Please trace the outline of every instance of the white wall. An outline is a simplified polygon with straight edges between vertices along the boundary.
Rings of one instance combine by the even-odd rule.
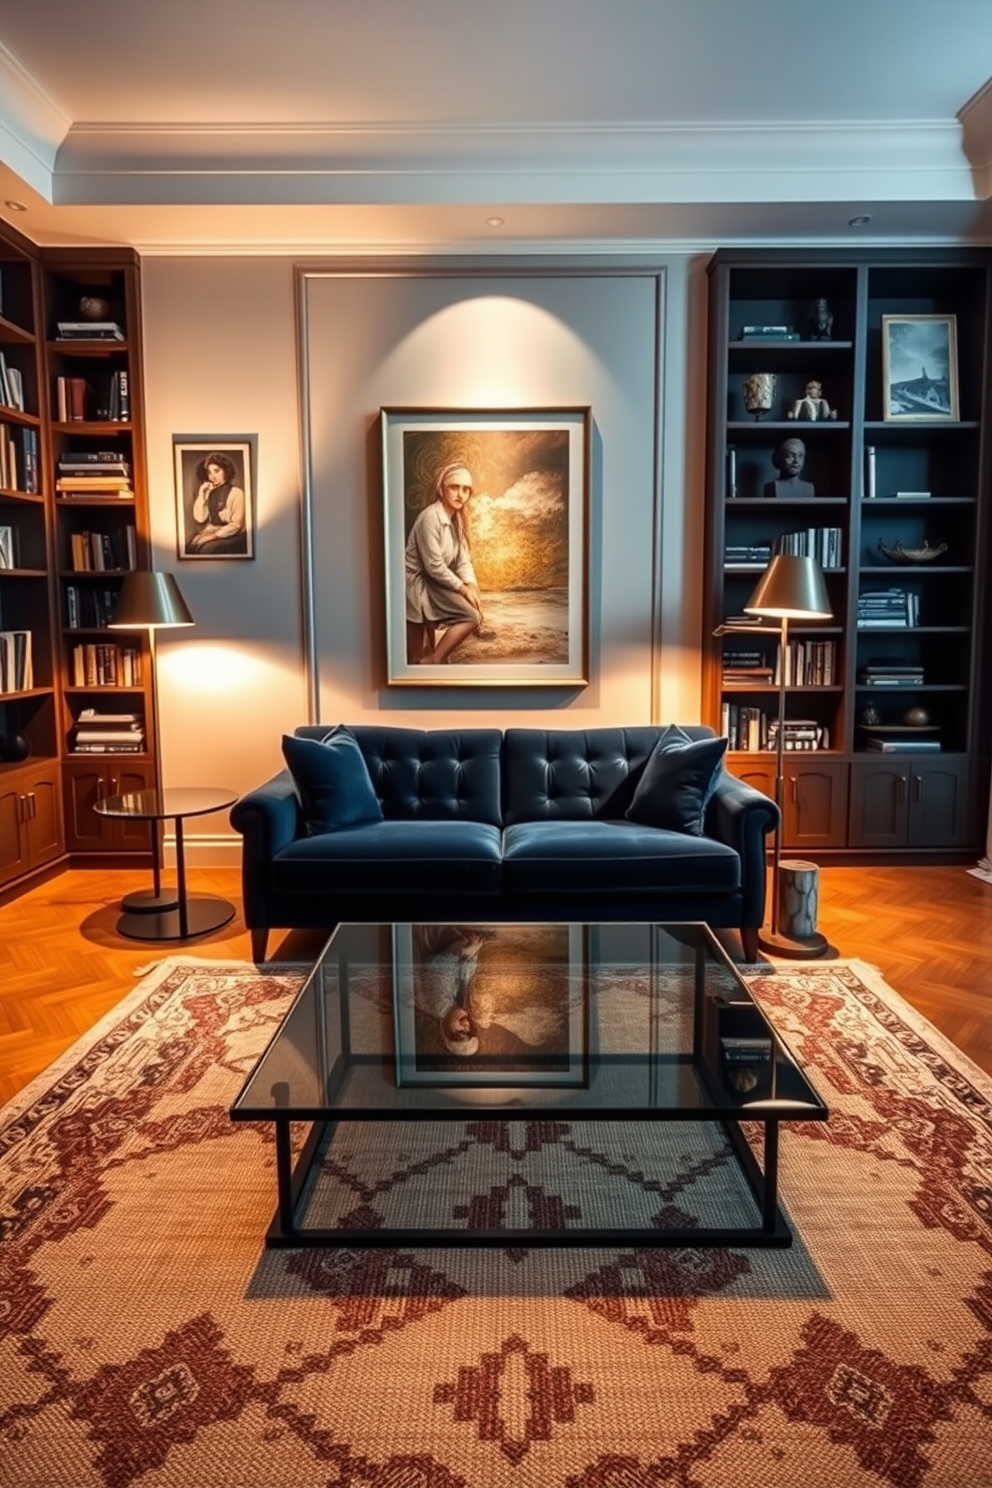
[[[149,475],[156,568],[175,571],[197,623],[195,630],[159,637],[159,674],[163,768],[166,784],[215,784],[244,792],[281,767],[280,736],[308,718],[300,539],[304,463],[309,460],[313,501],[315,622],[322,721],[360,721],[374,716],[423,725],[472,714],[472,723],[526,721],[579,727],[699,717],[704,437],[705,258],[664,256],[633,276],[570,273],[506,281],[462,278],[307,277],[303,315],[308,342],[304,387],[300,387],[294,264],[288,259],[146,258],[142,270]],[[387,405],[503,406],[591,404],[601,446],[601,470],[594,470],[590,532],[591,682],[584,690],[483,690],[482,695],[380,686],[382,555],[374,551],[370,460],[376,412]],[[256,557],[251,561],[186,562],[177,559],[172,436],[245,435],[258,435]],[[237,862],[239,840],[220,816],[187,824],[193,861]],[[301,445],[300,396],[310,398],[311,447]],[[654,284],[663,285],[662,340],[655,344]],[[656,427],[660,420],[660,462],[655,466]]]

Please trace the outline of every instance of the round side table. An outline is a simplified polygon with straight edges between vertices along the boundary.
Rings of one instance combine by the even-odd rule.
[[[211,787],[166,787],[110,796],[97,801],[93,808],[99,815],[160,823],[172,819],[175,823],[177,881],[174,907],[125,912],[116,923],[119,933],[129,938],[152,941],[183,940],[210,932],[229,922],[235,915],[235,906],[226,900],[213,896],[187,895],[183,827],[185,819],[222,810],[232,805],[238,796],[229,790]]]

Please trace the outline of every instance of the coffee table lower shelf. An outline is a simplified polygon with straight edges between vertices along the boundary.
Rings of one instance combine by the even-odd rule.
[[[294,1163],[290,1119],[275,1118],[278,1205],[265,1237],[266,1249],[317,1248],[547,1247],[790,1248],[793,1237],[777,1200],[779,1121],[764,1121],[763,1167],[758,1163],[737,1121],[728,1118],[719,1121],[735,1154],[762,1220],[755,1226],[665,1228],[593,1227],[467,1229],[463,1228],[408,1228],[384,1227],[371,1230],[306,1227],[296,1223],[300,1199],[322,1145],[338,1124],[334,1121],[315,1121]]]

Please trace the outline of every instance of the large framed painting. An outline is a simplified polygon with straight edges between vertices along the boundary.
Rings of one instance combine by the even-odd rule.
[[[192,436],[174,435],[173,439],[178,555],[180,559],[250,559],[254,557],[254,481],[256,436]]]
[[[507,1088],[575,1089],[588,1084],[588,994],[584,927],[575,924],[533,925],[406,924],[393,926],[394,992],[397,1084],[470,1089],[481,1100],[486,1090],[499,1090],[506,1099]]]
[[[387,655],[387,681],[402,685],[584,685],[587,681],[587,570],[590,409],[581,407],[522,410],[463,410],[387,408],[381,410],[384,510]]]
[[[914,423],[955,422],[959,420],[959,406],[956,316],[951,314],[885,314],[882,318],[883,417],[886,422]]]

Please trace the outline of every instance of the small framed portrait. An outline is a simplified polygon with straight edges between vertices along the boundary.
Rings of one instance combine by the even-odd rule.
[[[588,994],[582,925],[461,925],[439,924],[396,925],[393,929],[394,987],[397,1084],[469,1089],[478,1092],[519,1088],[574,1089],[588,1084]]]
[[[256,436],[194,436],[174,435],[173,440],[177,527],[177,551],[180,559],[250,559],[254,557],[254,497]]]
[[[883,419],[887,422],[915,423],[954,422],[959,420],[959,405],[956,316],[949,314],[885,314],[882,319]]]
[[[384,503],[387,664],[387,681],[398,685],[581,686],[587,683],[587,533],[590,409],[581,407],[510,410],[381,409]]]

